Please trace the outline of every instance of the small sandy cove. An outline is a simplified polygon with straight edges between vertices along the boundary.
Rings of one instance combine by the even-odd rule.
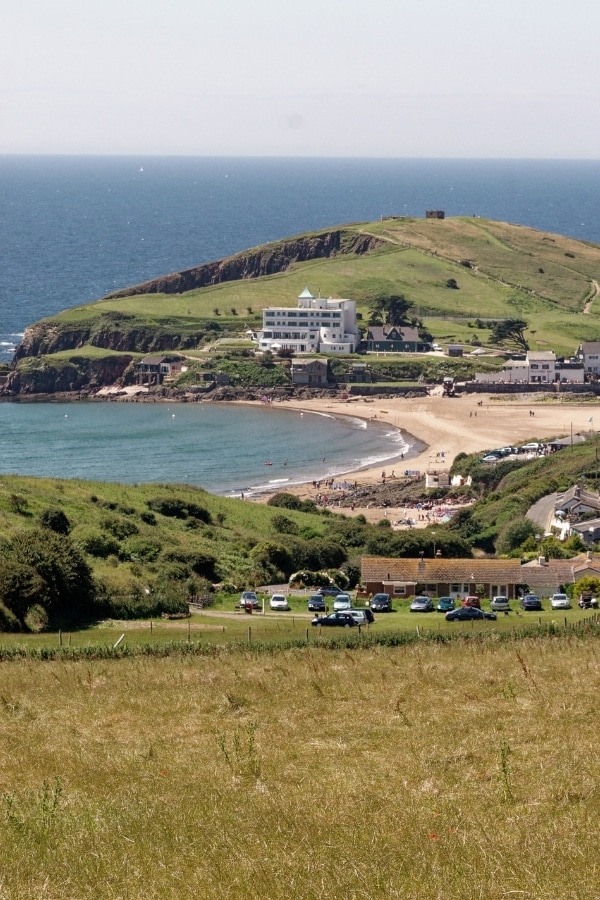
[[[272,404],[283,408],[356,416],[369,420],[375,419],[401,429],[412,444],[410,436],[425,444],[425,449],[388,465],[387,476],[394,470],[399,476],[406,468],[422,472],[447,470],[458,452],[474,453],[536,440],[545,440],[577,433],[589,435],[600,426],[600,413],[595,402],[577,403],[570,401],[536,399],[536,395],[499,395],[465,394],[452,398],[433,394],[426,397],[409,399],[399,398],[349,401],[335,398],[327,398],[311,400],[288,400]],[[382,469],[359,470],[352,477],[359,485],[381,483]],[[371,522],[382,519],[382,508],[357,508],[340,510],[349,515],[363,514]],[[312,484],[291,490],[301,496],[313,498],[315,491]],[[403,514],[403,510],[387,510],[390,519]]]

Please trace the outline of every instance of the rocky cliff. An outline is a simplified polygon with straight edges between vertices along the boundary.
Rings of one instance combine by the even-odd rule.
[[[185,319],[178,321],[170,318],[168,325],[144,325],[136,316],[123,312],[102,312],[77,326],[50,319],[39,322],[26,329],[23,340],[16,349],[13,366],[23,359],[54,354],[61,351],[76,350],[87,344],[118,352],[160,353],[175,350],[184,350],[198,345],[207,331],[220,331],[219,321],[199,320],[192,323]],[[111,294],[106,300],[155,293],[174,294],[229,281],[256,278],[285,271],[294,263],[344,254],[366,254],[385,244],[373,236],[342,228],[265,245],[231,257],[165,276]]]
[[[329,257],[339,254],[364,254],[384,245],[384,242],[373,236],[343,229],[337,229],[310,236],[304,236],[273,243],[220,260],[168,275],[110,294],[108,298],[118,298],[151,293],[175,294],[230,281],[255,278],[285,271],[294,263]]]
[[[57,393],[70,393],[84,390],[92,392],[105,385],[111,385],[123,378],[125,372],[133,360],[132,356],[124,354],[119,356],[109,356],[101,358],[93,358],[82,356],[63,357],[54,360],[50,357],[35,358],[28,360],[21,366],[10,373],[5,385],[0,390],[0,396],[7,398],[18,396],[42,395]]]

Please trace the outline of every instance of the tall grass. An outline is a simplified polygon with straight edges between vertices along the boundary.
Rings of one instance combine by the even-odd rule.
[[[596,776],[598,645],[594,632],[567,633],[552,637],[496,641],[415,642],[401,646],[299,647],[274,652],[240,649],[195,655],[39,662],[28,658],[2,662],[0,698],[0,841],[3,853],[0,896],[24,898],[304,897],[499,898],[508,896],[576,898],[597,896],[597,857],[594,840],[600,797]]]

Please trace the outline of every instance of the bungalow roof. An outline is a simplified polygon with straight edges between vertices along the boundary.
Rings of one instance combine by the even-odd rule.
[[[363,557],[361,567],[361,580],[365,582],[390,581],[421,583],[502,583],[519,584],[522,580],[520,559],[484,559],[400,558]]]

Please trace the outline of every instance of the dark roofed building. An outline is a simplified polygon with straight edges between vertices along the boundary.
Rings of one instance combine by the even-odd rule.
[[[417,352],[419,343],[418,328],[410,326],[387,326],[369,326],[365,343],[367,351],[390,352]]]

